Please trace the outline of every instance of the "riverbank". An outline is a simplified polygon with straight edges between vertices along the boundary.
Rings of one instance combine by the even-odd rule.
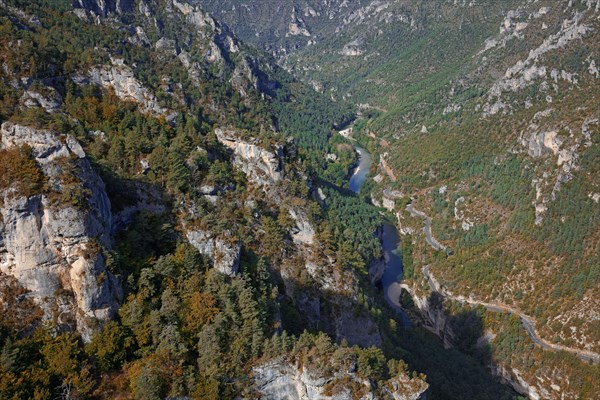
[[[403,277],[403,271],[402,258],[400,252],[400,236],[395,225],[387,222],[382,226],[381,239],[384,261],[384,271],[380,280],[383,290],[385,300],[390,306],[400,314],[404,327],[412,326],[412,322],[400,305],[401,285]],[[360,146],[354,146],[359,155],[359,164],[349,181],[350,190],[358,194],[371,168],[372,160],[370,153]]]

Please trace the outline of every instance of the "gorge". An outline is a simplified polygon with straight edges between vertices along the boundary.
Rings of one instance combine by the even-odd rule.
[[[395,225],[386,221],[381,228],[381,243],[383,255],[383,260],[385,267],[380,279],[385,299],[388,304],[400,314],[404,327],[410,327],[411,323],[410,319],[400,305],[401,287],[403,276],[402,258],[400,254],[400,236]],[[359,158],[359,163],[349,181],[349,187],[351,191],[358,194],[368,175],[371,169],[372,163],[372,158],[369,152],[362,147],[356,146],[355,149]]]
[[[600,71],[600,0],[281,0],[0,0],[0,399],[135,399],[447,400],[596,399],[600,396]]]

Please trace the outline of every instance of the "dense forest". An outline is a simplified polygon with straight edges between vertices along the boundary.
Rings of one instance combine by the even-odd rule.
[[[121,280],[125,298],[116,319],[99,328],[90,341],[84,340],[68,321],[50,317],[27,296],[27,291],[10,275],[1,274],[2,310],[0,314],[0,397],[8,399],[93,398],[119,398],[158,399],[181,396],[202,399],[256,396],[249,373],[260,361],[283,356],[291,362],[308,363],[313,368],[327,358],[335,360],[332,368],[355,359],[354,373],[374,383],[409,373],[406,364],[386,357],[382,350],[334,343],[324,333],[306,326],[288,327],[298,333],[288,334],[281,322],[281,306],[287,314],[295,312],[292,300],[281,301],[285,294],[277,264],[285,261],[292,249],[289,231],[291,224],[287,205],[307,207],[326,252],[335,254],[337,268],[364,273],[365,264],[379,252],[373,235],[379,217],[346,193],[342,186],[355,155],[349,148],[330,141],[332,130],[352,120],[352,110],[315,95],[280,71],[265,79],[279,80],[272,92],[260,92],[261,87],[245,87],[243,97],[231,78],[239,60],[226,60],[220,65],[201,65],[202,80],[185,70],[178,59],[129,42],[129,31],[106,24],[91,24],[72,13],[68,2],[12,2],[1,7],[2,57],[7,61],[0,82],[0,119],[77,138],[106,187],[115,216],[143,200],[156,203],[162,212],[139,211],[124,230],[115,233],[113,249],[94,244],[105,260],[109,271]],[[25,147],[0,151],[3,174],[0,188],[21,196],[48,196],[56,207],[72,207],[86,211],[91,193],[79,180],[77,159],[60,160],[60,187],[51,185],[31,154],[31,148]],[[230,156],[214,135],[215,127],[232,125],[267,148],[290,137],[285,145],[287,181],[279,183],[277,192],[287,200],[280,205],[254,189],[245,176],[233,167]],[[135,65],[133,76],[154,92],[161,108],[176,113],[175,118],[140,111],[139,104],[121,99],[115,90],[75,82],[77,75],[92,67],[112,62],[110,57],[122,57],[124,65]],[[211,268],[212,260],[200,255],[182,236],[182,224],[207,227],[214,233],[238,237],[243,243],[238,276],[230,278]],[[167,36],[187,44],[191,56],[200,61],[206,35],[187,35],[168,11],[161,10],[155,17],[161,21],[161,28],[146,24],[138,13],[126,15],[124,21],[146,25],[148,37],[154,40]],[[324,209],[309,198],[307,182],[297,171],[304,171],[308,179],[331,181],[328,204]],[[19,105],[24,90],[62,99],[55,110]],[[202,187],[225,188],[221,203],[213,205],[204,198]],[[341,161],[334,166],[322,162],[326,153],[338,153]],[[10,83],[13,76],[26,77],[25,88]],[[179,204],[192,205],[197,209],[193,216],[186,215]],[[329,392],[349,389],[346,384],[332,382]],[[252,215],[245,214],[245,201],[257,202]],[[350,216],[342,218],[337,203],[345,203]],[[366,247],[349,239],[360,235],[371,245]],[[172,85],[159,80],[159,76],[168,76]],[[259,238],[253,233],[257,228],[265,233]],[[73,296],[68,290],[55,296]],[[18,13],[37,16],[28,20]],[[366,234],[360,225],[367,220]]]
[[[428,399],[518,399],[512,387],[499,382],[497,365],[510,365],[530,374],[539,362],[569,374],[569,390],[593,399],[598,365],[583,365],[572,355],[539,350],[525,333],[517,317],[463,306],[430,293],[423,294],[427,284],[420,282],[422,266],[430,264],[444,286],[458,293],[467,287],[478,295],[501,296],[501,284],[538,245],[540,257],[560,257],[569,268],[545,280],[554,305],[566,299],[563,309],[583,300],[598,284],[600,247],[591,248],[600,215],[588,195],[598,166],[598,134],[578,158],[587,174],[566,182],[547,209],[546,221],[562,221],[560,230],[547,222],[538,226],[532,205],[537,193],[531,182],[540,173],[521,152],[506,154],[516,122],[488,123],[465,111],[449,117],[436,111],[448,98],[439,95],[464,74],[462,61],[493,26],[488,19],[467,29],[468,47],[442,23],[427,31],[385,30],[378,50],[385,64],[359,58],[345,66],[344,77],[334,67],[340,53],[326,52],[321,76],[344,92],[361,92],[357,97],[315,91],[276,63],[275,57],[241,42],[230,29],[199,9],[178,1],[150,0],[132,2],[44,0],[6,0],[0,3],[0,124],[23,127],[78,152],[46,160],[39,152],[43,139],[10,148],[6,137],[0,146],[0,399],[70,399],[261,398],[266,384],[258,380],[262,370],[290,368],[296,376],[316,374],[323,395],[391,397],[425,394]],[[61,287],[48,299],[40,299],[13,270],[20,260],[9,257],[8,215],[23,212],[15,203],[40,200],[38,209],[51,216],[95,216],[94,190],[106,191],[111,219],[100,224],[110,238],[90,236],[78,257],[104,264],[105,271],[90,277],[95,285],[118,281],[121,295],[113,316],[104,320],[88,316],[92,334],[82,334],[72,277],[59,276]],[[404,289],[400,301],[413,322],[409,327],[385,301],[380,285],[372,281],[370,268],[383,260],[380,229],[386,219],[411,227],[401,241],[405,281],[430,305],[432,315],[445,317],[442,338],[436,336],[416,300]],[[336,132],[351,125],[358,142],[376,156],[385,155],[399,179],[391,179],[375,164],[359,195],[348,190],[348,179],[358,160],[352,142]],[[422,239],[422,223],[403,210],[409,202],[435,216],[431,226],[437,238],[451,247],[452,252],[432,252]],[[547,330],[559,330],[549,313],[519,288],[513,298]],[[487,199],[477,210],[490,210],[465,230],[455,220],[469,203],[469,196]],[[386,187],[404,193],[393,210],[373,206],[372,199]],[[459,89],[454,100],[473,105],[483,94],[482,88]],[[320,47],[304,49],[305,60],[320,59]],[[541,111],[536,107],[516,113],[525,122]],[[429,72],[420,68],[424,53],[432,53]],[[102,184],[89,185],[87,163]],[[378,89],[365,84],[374,80],[393,82]],[[579,103],[579,95],[571,94],[557,101]],[[333,38],[322,43],[336,49],[343,42]],[[408,81],[399,100],[396,82]],[[363,44],[378,43],[375,29]],[[416,133],[425,123],[432,129],[425,136]]]

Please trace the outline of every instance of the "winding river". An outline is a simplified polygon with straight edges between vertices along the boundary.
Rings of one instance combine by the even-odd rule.
[[[411,322],[407,315],[400,306],[401,282],[403,278],[403,269],[401,257],[399,253],[400,238],[396,226],[386,221],[383,226],[382,245],[385,261],[385,269],[381,281],[386,302],[400,314],[405,327],[411,326]],[[460,302],[484,306],[488,311],[497,312],[511,313],[519,316],[528,335],[534,343],[545,350],[556,351],[562,350],[574,354],[583,361],[596,364],[600,363],[600,354],[590,351],[572,348],[548,342],[539,336],[533,322],[532,318],[518,310],[502,304],[488,303],[458,296],[454,296],[450,293],[439,288],[434,284],[434,280],[429,271],[429,266],[424,266],[423,271],[433,291],[443,292],[444,296]],[[372,156],[362,147],[354,146],[360,158],[359,164],[349,182],[350,191],[358,193],[366,179],[372,163]],[[434,238],[431,232],[431,218],[422,212],[415,209],[412,204],[407,206],[407,211],[414,217],[422,218],[424,222],[424,230],[426,242],[435,250],[448,251],[445,247]]]
[[[372,162],[372,158],[369,152],[363,148],[355,145],[355,149],[359,155],[359,164],[356,168],[352,176],[349,181],[349,187],[352,192],[358,193],[366,179],[366,177],[370,170]]]
[[[411,322],[408,316],[400,306],[401,282],[403,278],[403,271],[402,260],[399,251],[400,241],[400,237],[396,227],[389,222],[385,222],[383,226],[382,246],[385,262],[385,269],[381,281],[386,301],[393,308],[401,315],[403,323],[405,327],[411,326]],[[366,177],[370,170],[372,162],[372,158],[369,152],[363,148],[356,146],[354,147],[359,155],[359,164],[349,182],[349,186],[351,191],[358,193],[366,179]]]

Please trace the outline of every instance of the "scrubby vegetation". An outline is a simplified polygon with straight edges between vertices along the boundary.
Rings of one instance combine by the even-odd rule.
[[[103,398],[125,396],[142,399],[188,396],[199,399],[230,398],[252,391],[251,368],[261,361],[287,354],[291,358],[325,342],[328,351],[337,348],[324,333],[290,335],[285,328],[300,334],[312,324],[281,326],[280,304],[298,313],[294,300],[286,298],[280,270],[295,251],[289,233],[296,223],[289,217],[289,206],[306,208],[326,251],[334,255],[337,269],[361,276],[366,274],[365,264],[380,253],[373,234],[380,218],[375,212],[340,188],[355,155],[350,147],[330,137],[333,129],[353,118],[350,108],[314,94],[278,69],[270,79],[279,79],[277,91],[268,94],[248,85],[245,97],[231,80],[238,59],[224,60],[222,65],[207,65],[202,59],[203,35],[193,35],[189,47],[203,77],[196,82],[177,59],[167,58],[152,49],[129,44],[129,31],[84,21],[72,14],[70,4],[12,1],[8,4],[37,17],[28,21],[1,6],[0,23],[4,38],[0,51],[10,63],[0,73],[2,80],[1,119],[74,137],[82,144],[95,171],[104,179],[114,215],[144,200],[151,209],[134,213],[126,229],[116,232],[114,248],[110,251],[94,243],[94,251],[101,252],[110,271],[121,279],[126,296],[117,319],[103,326],[88,344],[62,324],[57,315],[44,322],[17,283],[3,287],[3,310],[0,320],[0,397],[4,399],[39,398]],[[46,186],[45,177],[27,147],[0,151],[1,191],[13,186],[22,195],[47,194],[55,206],[82,206],[90,194],[78,177],[73,159],[61,158],[52,163],[63,190],[54,193]],[[281,205],[248,183],[246,176],[232,166],[231,156],[213,134],[217,126],[233,126],[246,138],[267,148],[276,143],[284,144],[286,180],[275,185]],[[142,112],[138,104],[121,100],[113,90],[73,82],[73,77],[93,66],[111,64],[109,55],[122,57],[125,65],[134,65],[134,76],[156,95],[161,106],[178,114],[175,120]],[[240,272],[234,279],[220,274],[183,239],[183,223],[242,244]],[[358,375],[376,382],[407,371],[405,365],[390,359],[379,350],[342,346],[337,353],[358,358]],[[162,21],[160,29],[137,14],[128,16],[143,25],[154,40],[165,34],[183,42],[189,38],[172,15],[161,9],[156,17]],[[53,112],[19,103],[25,89],[46,95],[58,94],[59,109]],[[331,188],[325,210],[310,198],[307,180],[320,180]],[[216,187],[220,201],[212,205],[204,196],[202,187]],[[177,88],[170,91],[158,77],[169,76]],[[8,85],[15,76],[27,80],[26,87]],[[338,163],[324,161],[327,153],[339,154]],[[73,296],[67,290],[56,296]]]
[[[143,202],[144,206],[116,235],[112,251],[91,245],[106,258],[109,270],[121,278],[126,296],[118,316],[87,343],[53,321],[40,322],[41,313],[18,285],[2,276],[2,312],[0,316],[0,398],[119,398],[157,399],[182,396],[201,399],[255,396],[251,373],[256,364],[283,357],[286,362],[323,367],[325,375],[352,365],[359,377],[378,383],[411,370],[427,373],[430,399],[512,399],[516,393],[496,381],[487,366],[498,364],[523,371],[529,377],[561,371],[573,396],[594,397],[598,370],[566,354],[542,352],[531,343],[515,317],[462,308],[435,298],[429,300],[447,314],[455,348],[447,350],[419,324],[413,301],[402,299],[418,326],[403,330],[398,315],[389,309],[368,279],[368,265],[382,254],[376,233],[384,218],[367,200],[374,189],[400,189],[405,195],[396,209],[409,225],[415,222],[403,211],[409,199],[433,217],[433,232],[451,251],[433,253],[422,239],[422,220],[403,241],[404,278],[418,286],[422,267],[429,264],[444,286],[456,293],[506,302],[534,317],[541,335],[573,347],[581,344],[567,335],[571,325],[593,341],[598,337],[598,324],[575,315],[567,327],[553,317],[583,306],[600,283],[599,209],[591,196],[598,191],[598,129],[592,125],[592,143],[578,153],[579,171],[552,196],[542,222],[536,225],[534,180],[554,171],[555,158],[532,158],[518,140],[547,104],[517,107],[508,115],[481,118],[481,108],[496,71],[469,61],[498,26],[501,14],[517,1],[490,4],[483,20],[444,14],[441,20],[429,20],[408,4],[401,10],[414,17],[415,24],[386,25],[365,33],[362,45],[372,52],[362,57],[340,57],[339,50],[349,42],[345,31],[289,56],[287,65],[319,64],[321,69],[296,69],[298,75],[324,83],[324,93],[317,93],[274,65],[273,59],[240,43],[220,61],[208,62],[205,55],[211,44],[211,27],[180,29],[184,18],[162,6],[155,9],[156,24],[137,12],[97,24],[74,15],[69,2],[10,0],[0,7],[0,57],[6,61],[0,72],[0,122],[10,121],[75,136],[106,184],[114,215]],[[320,276],[306,272],[306,253],[300,253],[291,236],[297,226],[289,210],[299,206],[315,229],[316,255],[336,274],[356,278],[358,293],[345,294],[358,315],[371,317],[381,333],[381,349],[334,343],[322,330],[333,329],[324,321],[312,321],[300,304],[306,292],[318,300],[318,313],[337,313],[340,299],[315,284]],[[214,134],[215,127],[232,127],[245,139],[270,149],[275,143],[283,146],[285,178],[268,195],[248,181]],[[125,101],[114,92],[75,79],[93,67],[122,61],[156,98],[165,115],[144,113],[137,103]],[[334,133],[357,117],[349,102],[362,104],[353,134],[377,157],[384,153],[398,180],[369,181],[358,197],[346,189],[347,176],[357,157],[347,141]],[[51,191],[28,147],[0,151],[0,188],[26,197]],[[221,275],[184,240],[185,228],[204,229],[216,237],[242,245],[240,271],[235,278]],[[576,135],[598,99],[594,84],[583,78],[577,90],[553,93],[554,121],[565,121],[560,134],[567,141],[569,128]],[[56,162],[64,190],[51,194],[54,204],[81,207],[90,193],[81,186],[70,159]],[[186,67],[177,56],[136,42],[132,26],[142,26],[151,44],[166,36],[187,52],[194,67]],[[585,74],[584,61],[597,49],[581,47],[548,61],[551,65]],[[58,95],[59,111],[25,105],[25,90],[48,96]],[[542,86],[534,84],[511,101],[546,101]],[[489,55],[500,71],[516,62],[517,54]],[[348,383],[331,380],[326,392],[337,393]],[[516,51],[524,51],[539,39],[526,38]],[[5,4],[25,11],[25,17],[7,9]],[[218,198],[205,196],[205,191],[216,190]],[[325,196],[317,201],[316,188]]]
[[[0,175],[0,190],[11,188],[15,189],[14,196],[30,196],[41,193],[44,188],[46,180],[39,166],[31,154],[31,149],[27,146],[0,150],[0,170],[3,172]]]

